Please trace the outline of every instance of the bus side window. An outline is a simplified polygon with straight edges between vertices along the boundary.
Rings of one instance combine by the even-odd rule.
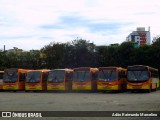
[[[73,72],[69,72],[71,73],[66,73],[66,80],[68,81],[72,81],[73,79]]]
[[[19,80],[20,82],[25,81],[25,77],[26,77],[25,73],[20,73],[20,79]]]

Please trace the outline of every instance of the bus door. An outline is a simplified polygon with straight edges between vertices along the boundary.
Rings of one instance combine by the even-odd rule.
[[[48,72],[43,72],[42,75],[42,84],[41,82],[42,86],[42,90],[47,90],[47,84]]]
[[[65,80],[66,78],[65,82],[66,90],[72,90],[72,84],[73,76],[73,72],[71,71],[66,71],[66,73],[65,77],[66,75]]]
[[[19,76],[19,80],[18,83],[19,81],[18,87],[19,85],[19,90],[25,90],[25,84],[26,72],[23,71],[23,72],[20,71],[18,75],[19,75],[18,78]]]
[[[120,70],[119,72],[118,70],[118,90],[125,91],[126,89],[126,72],[124,70]]]
[[[97,85],[98,75],[98,71],[94,71],[93,70],[92,74],[91,78],[92,76],[91,80],[91,84],[92,88],[91,89],[95,91],[97,90]]]

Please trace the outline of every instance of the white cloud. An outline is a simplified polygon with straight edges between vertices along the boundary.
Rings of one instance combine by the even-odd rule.
[[[59,42],[64,42],[72,40],[77,37],[89,40],[99,45],[106,44],[116,43],[120,43],[125,40],[127,35],[134,30],[139,26],[146,27],[150,26],[152,35],[158,35],[160,27],[159,23],[160,5],[159,0],[142,0],[138,1],[132,0],[1,0],[0,3],[0,47],[4,44],[6,45],[8,49],[15,47],[19,47],[26,50],[33,49],[39,49],[50,42],[54,41]],[[72,29],[67,27],[62,22],[62,16],[78,16],[93,23],[98,23],[127,24],[118,26],[118,30],[112,29],[104,29],[100,31],[93,32],[87,25],[76,26],[72,26]],[[62,26],[61,28],[47,29],[43,29],[39,27],[44,25]]]

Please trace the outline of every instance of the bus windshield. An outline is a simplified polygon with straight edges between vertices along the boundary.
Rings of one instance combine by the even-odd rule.
[[[28,72],[26,78],[26,82],[30,83],[39,82],[40,82],[41,72],[37,71],[38,72]]]
[[[149,72],[145,70],[146,71],[128,71],[127,74],[127,80],[130,81],[135,81],[133,82],[140,81],[147,81],[149,78]]]
[[[88,71],[84,71],[80,72],[82,71],[78,72],[76,71],[75,73],[74,71],[73,79],[74,77],[74,81],[82,82],[90,80],[90,72]]]
[[[116,76],[116,71],[110,71],[112,70],[108,71],[105,71],[101,70],[100,72],[99,70],[98,76],[98,80],[103,81],[107,81],[105,82],[110,81],[115,81],[117,77]]]
[[[48,78],[48,82],[64,82],[65,72],[64,70],[53,70],[55,71],[50,71],[49,74]]]
[[[17,70],[6,70],[4,74],[3,82],[4,81],[5,82],[16,82],[18,79],[18,75]]]

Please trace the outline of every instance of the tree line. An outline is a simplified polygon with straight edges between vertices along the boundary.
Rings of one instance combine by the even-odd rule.
[[[13,50],[15,51],[4,51],[0,50],[0,70],[4,70],[6,68],[16,68],[37,69],[49,69],[66,68],[87,67],[117,66],[121,67],[125,67],[125,68],[130,65],[147,65],[152,67],[159,68],[160,64],[160,42],[159,38],[151,45],[146,45],[141,47],[135,48],[132,42],[124,42],[120,44],[115,44],[107,46],[105,45],[101,46],[97,46],[93,43],[87,40],[81,39],[77,39],[70,42],[64,43],[52,42],[39,50],[21,51],[18,49]]]

